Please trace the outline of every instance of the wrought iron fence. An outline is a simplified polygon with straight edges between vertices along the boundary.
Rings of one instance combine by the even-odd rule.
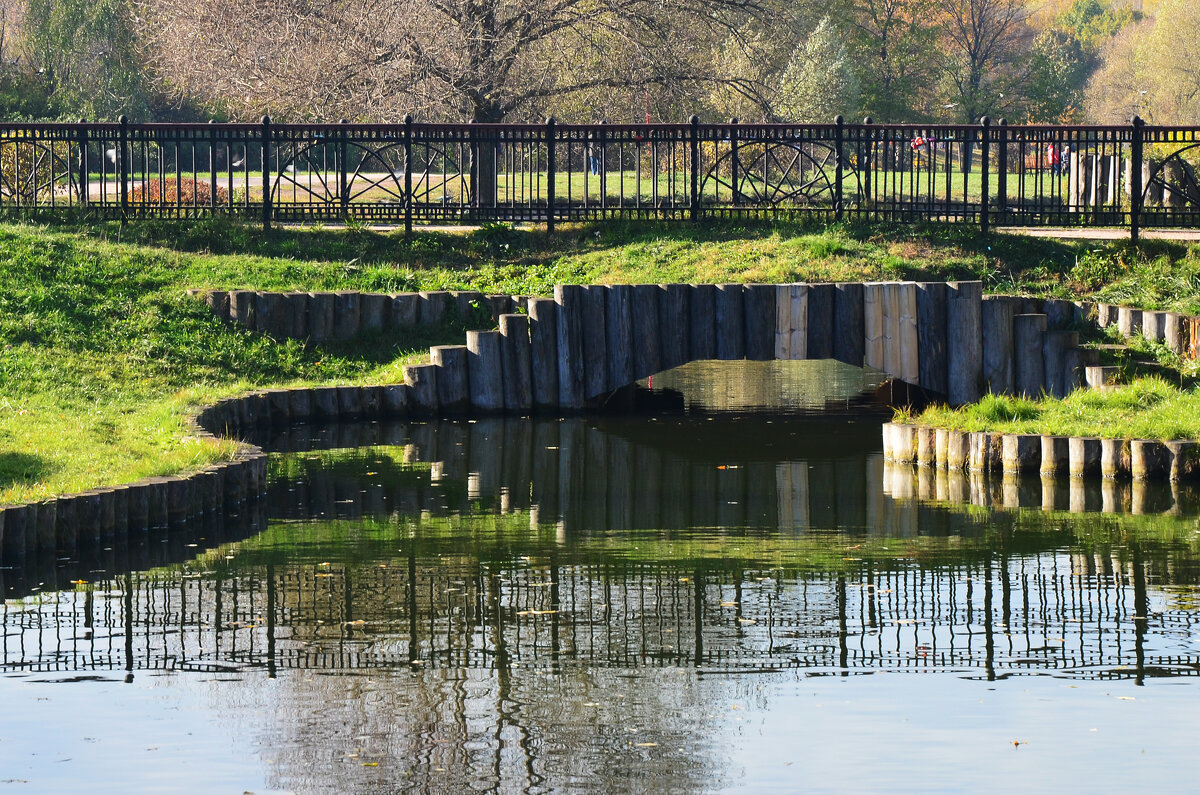
[[[876,124],[711,124],[512,124],[277,124],[265,118],[260,124],[160,124],[104,123],[0,125],[0,212],[49,215],[79,208],[106,218],[234,216],[261,222],[348,221],[395,225],[480,223],[491,221],[565,222],[614,218],[693,219],[709,216],[808,216],[831,220],[945,221],[980,225],[1127,227],[1135,237],[1143,227],[1194,227],[1200,220],[1200,127],[1149,127],[1137,119],[1125,126],[950,125]]]

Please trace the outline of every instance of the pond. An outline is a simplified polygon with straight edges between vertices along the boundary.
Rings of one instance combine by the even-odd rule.
[[[652,385],[681,393],[686,410],[635,417],[421,422],[278,429],[265,442],[274,450],[268,494],[245,513],[147,533],[84,558],[5,570],[0,679],[0,779],[18,791],[138,790],[254,792],[514,791],[681,792],[843,789],[1181,788],[1200,772],[1194,749],[1200,702],[1200,521],[1181,492],[1153,516],[919,500],[916,472],[885,467],[880,452],[879,414],[841,394],[841,413],[724,413],[722,399],[687,396],[687,378]]]

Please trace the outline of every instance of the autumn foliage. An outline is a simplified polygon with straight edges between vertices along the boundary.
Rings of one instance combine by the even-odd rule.
[[[190,178],[183,178],[177,181],[173,179],[157,180],[137,185],[129,192],[130,202],[173,205],[211,204],[213,199],[212,192],[213,188],[207,181]],[[223,204],[228,202],[228,190],[216,186],[216,203]]]

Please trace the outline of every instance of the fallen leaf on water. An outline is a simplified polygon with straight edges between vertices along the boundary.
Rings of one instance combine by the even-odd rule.
[[[656,747],[658,744],[654,742],[645,742],[643,743],[639,743],[635,744],[635,747]]]
[[[380,764],[377,762],[364,762],[363,761],[362,766],[372,767],[376,767]]]

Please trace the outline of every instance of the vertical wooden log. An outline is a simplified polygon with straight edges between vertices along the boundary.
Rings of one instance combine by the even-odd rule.
[[[1121,306],[1118,310],[1118,318],[1117,322],[1118,328],[1122,335],[1126,337],[1132,337],[1140,334],[1142,330],[1142,310],[1136,308]]]
[[[542,298],[531,298],[529,304],[533,407],[540,411],[556,411],[559,404],[558,377],[557,332],[557,305],[552,299]]]
[[[774,350],[776,360],[787,360],[791,358],[791,343],[792,321],[790,311],[792,285],[782,284],[775,287],[776,314],[775,343]]]
[[[791,328],[790,357],[794,360],[804,360],[808,358],[808,306],[809,284],[789,284],[790,302],[789,311],[790,315],[789,324]]]
[[[286,318],[285,324],[287,336],[294,339],[303,340],[309,336],[308,323],[308,313],[309,297],[307,293],[292,292],[285,294],[283,311]]]
[[[947,284],[938,282],[918,283],[917,298],[917,320],[920,387],[932,393],[945,396],[948,392],[946,305]]]
[[[899,377],[906,383],[918,385],[920,381],[919,360],[919,345],[917,295],[917,284],[913,282],[903,282],[897,285],[898,313],[898,323]]]
[[[1175,313],[1165,313],[1163,324],[1163,341],[1167,348],[1177,355],[1184,355],[1187,350],[1187,326],[1185,316]]]
[[[980,382],[982,377],[982,351],[981,320],[982,282],[955,282],[947,285],[947,344],[948,399],[951,405],[963,405],[978,400],[981,394]]]
[[[741,359],[745,357],[744,338],[744,289],[742,284],[723,284],[716,287],[715,317],[716,321],[716,358],[722,360],[732,360]]]
[[[360,299],[360,332],[365,333],[377,333],[383,330],[390,315],[390,300],[387,295],[379,293],[363,293]]]
[[[632,305],[633,287],[626,285],[609,286],[606,303],[607,371],[608,390],[615,390],[631,384],[637,380],[634,373],[634,355]]]
[[[1102,438],[1100,442],[1101,455],[1100,460],[1100,470],[1103,477],[1109,479],[1127,478],[1131,473],[1131,449],[1129,440],[1114,438]]]
[[[1168,313],[1157,311],[1143,311],[1142,316],[1142,334],[1147,341],[1155,343],[1164,343],[1166,335],[1167,317]]]
[[[882,371],[884,366],[884,300],[882,283],[866,283],[864,287],[864,361],[867,367]]]
[[[451,303],[451,294],[447,291],[421,291],[420,296],[420,304],[418,310],[418,323],[422,326],[437,326],[447,321],[449,315]]]
[[[528,414],[533,405],[532,384],[532,366],[529,317],[521,314],[505,314],[500,316],[500,333],[502,338],[504,401],[506,411],[513,414]]]
[[[284,316],[282,294],[277,292],[269,292],[261,291],[255,293],[255,329],[264,334],[277,338],[286,336],[284,328],[286,318]]]
[[[587,400],[608,392],[608,360],[606,322],[606,296],[609,288],[599,285],[583,287],[582,300],[583,305],[581,334],[584,362],[584,389],[582,397]]]
[[[1081,478],[1100,474],[1102,461],[1101,439],[1092,437],[1070,437],[1068,441],[1068,462],[1069,474],[1074,478]]]
[[[865,353],[864,310],[864,285],[860,283],[839,283],[835,285],[833,357],[838,361],[858,367],[863,365]]]
[[[776,322],[775,286],[754,284],[745,286],[744,295],[745,345],[747,359],[758,361],[766,361],[773,358],[774,340],[774,333]]]
[[[255,322],[256,300],[254,291],[240,290],[229,291],[229,306],[230,320],[247,329],[253,329]]]
[[[583,313],[583,288],[578,285],[557,285],[555,289],[555,301],[557,305],[557,339],[559,407],[564,410],[576,410],[582,407],[584,386],[582,333]]]
[[[894,282],[889,282],[882,285],[883,311],[883,371],[893,378],[899,378],[899,305],[898,284]]]
[[[1062,398],[1070,391],[1067,386],[1067,352],[1078,346],[1078,333],[1067,331],[1047,331],[1043,338],[1044,382],[1047,393],[1054,397]]]
[[[1045,387],[1045,366],[1043,348],[1043,338],[1046,333],[1046,317],[1040,314],[1020,314],[1013,317],[1015,388],[1017,395],[1035,398],[1041,395]]]
[[[1164,443],[1153,440],[1133,440],[1130,449],[1131,475],[1136,480],[1166,479],[1169,472],[1171,463],[1169,450]]]
[[[1004,475],[1017,475],[1035,471],[1041,466],[1042,452],[1042,436],[1033,434],[1003,434],[1001,438],[1001,462]]]
[[[320,292],[309,294],[308,328],[309,338],[315,342],[325,342],[333,339],[334,331],[335,301],[337,296],[333,293]]]
[[[402,417],[409,413],[409,387],[405,384],[390,384],[382,387],[383,395],[383,416],[390,418]]]
[[[689,306],[689,321],[690,325],[689,344],[689,356],[692,361],[703,360],[711,360],[716,358],[716,307],[717,287],[711,284],[692,285]]]
[[[408,413],[422,415],[436,414],[439,410],[437,388],[437,367],[431,364],[405,366],[403,370],[405,379]]]
[[[410,292],[408,293],[396,293],[390,295],[389,319],[388,324],[391,328],[398,329],[410,328],[418,325],[422,300],[420,294]]]
[[[836,289],[834,284],[813,284],[808,286],[807,354],[807,358],[819,360],[833,358],[834,344],[833,336],[834,322],[834,308]]]
[[[470,330],[466,335],[468,380],[471,406],[474,411],[481,413],[492,413],[504,411],[504,391],[500,333],[495,331],[482,331]]]
[[[335,302],[333,332],[333,339],[340,340],[347,340],[358,334],[360,330],[361,312],[360,292],[352,291],[342,291],[335,294]]]
[[[1043,477],[1050,477],[1067,472],[1069,468],[1070,454],[1069,437],[1049,435],[1042,435],[1041,442],[1040,471]]]
[[[690,360],[689,343],[689,308],[690,286],[683,284],[665,284],[659,286],[660,349],[662,369],[670,369],[681,366]]]
[[[659,298],[660,288],[656,285],[635,285],[632,289],[632,304],[633,356],[635,375],[637,379],[648,377],[662,370],[661,362],[659,308]]]
[[[224,321],[228,322],[230,318],[230,313],[229,292],[221,290],[211,290],[204,293],[204,300],[215,316]]]
[[[437,367],[436,384],[439,410],[443,414],[458,414],[467,412],[471,407],[468,370],[468,348],[462,345],[436,346],[431,348],[431,363]]]
[[[1014,393],[1015,383],[1013,345],[1013,327],[1014,305],[1006,297],[992,296],[984,299],[981,307],[983,374],[985,389],[992,394],[1009,395]]]

